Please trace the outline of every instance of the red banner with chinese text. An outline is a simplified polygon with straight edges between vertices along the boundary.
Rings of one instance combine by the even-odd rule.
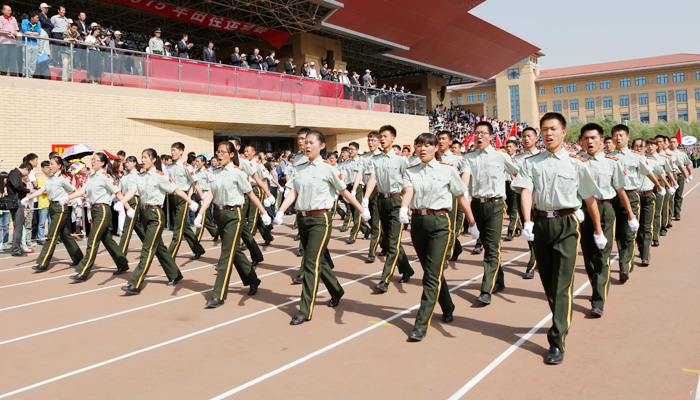
[[[68,148],[72,146],[74,146],[74,144],[52,144],[51,147],[51,151],[54,152],[54,151],[58,153],[59,156],[62,156],[63,152]]]
[[[229,31],[253,34],[259,36],[267,41],[278,49],[282,47],[291,34],[275,30],[253,24],[236,21],[231,19],[170,4],[152,0],[106,0],[111,2],[140,9],[149,12],[213,29],[221,31]]]

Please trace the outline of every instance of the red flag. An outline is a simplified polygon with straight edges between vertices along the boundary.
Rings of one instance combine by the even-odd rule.
[[[506,142],[510,137],[514,138],[518,137],[516,135],[518,129],[517,128],[517,124],[514,124],[508,134],[506,138]]]
[[[681,131],[680,127],[678,131],[677,130],[676,138],[679,144],[681,144],[682,140]]]
[[[463,142],[465,149],[468,149],[471,144],[472,144],[474,137],[474,136],[475,135],[471,134],[465,138]]]
[[[495,135],[495,148],[500,149],[502,147],[502,143],[500,137],[500,136],[497,132]]]

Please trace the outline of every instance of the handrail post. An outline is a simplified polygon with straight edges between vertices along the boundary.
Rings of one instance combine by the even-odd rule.
[[[208,95],[211,95],[211,65],[209,64],[207,64],[207,77],[208,91]]]
[[[151,73],[150,68],[150,54],[146,54],[145,63],[145,73],[146,89],[150,89],[150,77]]]
[[[258,77],[258,100],[261,100],[261,72],[259,69],[257,73]]]
[[[300,81],[300,102],[298,103],[303,103],[303,78],[298,78]]]
[[[182,67],[182,59],[180,58],[178,58],[178,91],[181,92],[182,90],[182,75],[181,71]]]
[[[234,97],[237,97],[238,87],[238,78],[237,80],[238,74],[238,68],[234,68]]]
[[[110,47],[110,86],[113,86],[114,84],[114,50],[116,49],[111,49]]]
[[[74,82],[74,66],[73,62],[74,54],[74,45],[71,41],[70,46],[70,66],[69,64],[70,72],[70,81],[73,82]]]
[[[283,96],[284,92],[283,83],[282,75],[280,75],[280,102],[284,101],[283,100]]]

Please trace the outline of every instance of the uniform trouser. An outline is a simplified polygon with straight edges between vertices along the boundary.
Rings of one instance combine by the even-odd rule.
[[[269,227],[264,225],[262,221],[259,209],[253,204],[246,195],[246,203],[244,203],[244,208],[247,203],[246,218],[247,216],[247,228],[254,238],[256,234],[259,227],[262,238],[267,241],[273,239]],[[264,195],[264,191],[258,186],[253,186],[253,192],[262,203]]]
[[[49,204],[49,212],[51,216],[51,223],[48,232],[48,237],[47,241],[43,247],[37,261],[37,264],[44,267],[48,267],[52,258],[57,243],[60,237],[73,262],[78,262],[83,258],[83,254],[75,240],[71,235],[70,227],[71,213],[71,209],[67,206],[63,206],[56,204]]]
[[[556,218],[534,217],[534,246],[540,278],[553,316],[553,324],[547,334],[549,344],[558,348],[563,352],[565,348],[565,338],[570,328],[572,315],[574,274],[580,236],[578,219],[573,215],[569,215]]]
[[[450,240],[447,260],[449,260],[455,252],[456,248],[462,246],[458,238],[462,228],[464,216],[459,205],[457,197],[453,196],[452,207],[448,214],[450,223]],[[461,216],[458,214],[462,214]]]
[[[371,216],[370,222],[371,232],[371,238],[369,250],[369,257],[375,257],[377,246],[381,244],[382,248],[386,248],[384,241],[384,236],[382,235],[381,222],[379,211],[379,204],[377,191],[375,189],[368,199]]]
[[[661,221],[662,207],[664,196],[662,196],[655,191],[654,195],[655,197],[655,209],[653,222],[652,235],[652,241],[659,241],[660,235],[661,225]]]
[[[537,267],[537,265],[534,248],[534,242],[530,241],[527,241],[529,247],[530,253],[530,257],[528,263],[526,267],[526,272],[533,270]],[[524,221],[523,216],[522,209],[518,207],[519,218]],[[520,196],[518,193],[518,203],[520,200]]]
[[[451,250],[452,236],[457,235],[453,229],[454,225],[447,213],[428,215],[414,215],[411,222],[411,236],[413,244],[424,272],[423,281],[423,290],[414,328],[427,331],[437,302],[440,304],[443,313],[453,312],[454,306],[443,273],[445,264]]]
[[[595,227],[588,211],[584,203],[582,208],[586,217],[581,225],[581,247],[583,255],[585,268],[590,281],[592,290],[591,301],[592,307],[603,309],[609,291],[610,275],[610,255],[612,250],[615,230],[616,218],[615,211],[610,203],[599,202],[598,205],[603,233],[608,242],[604,249],[600,250],[596,245],[594,239]]]
[[[173,259],[170,252],[163,243],[161,236],[166,224],[166,217],[163,209],[143,209],[140,217],[144,235],[143,243],[140,256],[139,263],[131,275],[128,284],[137,288],[141,289],[145,277],[152,263],[154,256],[157,256],[168,280],[173,280],[180,275],[180,271]]]
[[[186,222],[186,218],[188,209],[188,203],[181,198],[175,195],[170,195],[171,205],[175,210],[173,237],[168,249],[170,255],[173,259],[177,256],[183,236],[193,253],[197,254],[205,251],[197,239],[194,232]]]
[[[213,238],[217,233],[217,226],[211,221],[209,210],[204,213],[203,221],[201,226],[195,230],[195,235],[198,241],[201,241],[205,228]],[[196,192],[193,197],[196,202],[201,202],[201,199]]]
[[[520,229],[521,221],[519,217],[519,210],[520,194],[516,192],[510,188],[510,183],[506,181],[506,196],[507,212],[509,216],[509,224],[507,232],[507,236],[514,236],[516,230]]]
[[[110,206],[101,205],[99,206],[93,206],[91,210],[92,222],[93,226],[88,237],[86,254],[76,268],[77,273],[87,276],[91,270],[98,252],[99,242],[101,241],[116,264],[117,268],[128,268],[128,261],[121,250],[112,237],[109,228],[112,215]]]
[[[409,263],[401,243],[403,227],[403,225],[399,220],[399,211],[401,207],[402,196],[386,198],[379,196],[378,200],[382,231],[382,235],[386,238],[385,242],[387,254],[382,276],[381,282],[389,283],[397,265],[400,273],[412,273],[413,271]]]
[[[496,284],[504,285],[504,274],[500,264],[501,258],[501,235],[506,208],[504,201],[500,199],[495,201],[485,202],[480,202],[478,198],[471,201],[471,206],[477,226],[479,230],[484,250],[484,273],[481,288],[481,292],[491,294]]]
[[[320,214],[298,217],[299,231],[305,250],[301,266],[301,272],[303,276],[303,284],[300,305],[299,316],[308,320],[312,318],[315,301],[318,289],[319,279],[322,280],[332,298],[338,299],[343,296],[344,291],[331,269],[330,255],[327,247],[331,236],[332,220],[330,212]]]
[[[633,262],[636,236],[637,232],[632,232],[627,222],[629,218],[626,210],[622,205],[617,195],[612,202],[616,215],[616,225],[615,238],[617,245],[619,256],[620,273],[624,273],[629,274],[633,269]],[[639,194],[636,192],[628,192],[627,194],[632,209],[637,219],[639,220],[640,207],[639,202]]]
[[[672,196],[667,192],[664,197],[662,208],[661,221],[661,229],[665,231],[670,223],[670,205],[672,201]]]
[[[685,180],[684,176],[681,174],[677,174],[676,177],[679,187],[676,191],[674,195],[673,212],[673,217],[680,217],[683,199],[683,195]]]
[[[360,218],[360,214],[358,210],[354,207],[348,203],[348,214],[350,214],[353,225],[350,235],[350,239],[355,240],[360,230],[365,234],[370,231],[371,228]],[[364,196],[364,186],[359,184],[356,193],[356,200],[361,203]]]
[[[139,196],[135,196],[129,200],[129,206],[134,210],[135,214],[133,219],[125,215],[125,218],[121,236],[119,246],[123,254],[127,253],[132,234],[135,231],[140,240],[143,241],[145,237],[143,226],[141,222],[141,202]]]
[[[218,210],[214,211],[217,224],[220,228],[222,243],[221,254],[216,268],[217,276],[212,294],[212,298],[222,300],[226,300],[230,278],[232,272],[231,267],[234,265],[241,279],[243,284],[247,286],[257,282],[258,278],[249,261],[242,251],[239,246],[239,240],[241,232],[245,225],[242,212],[242,207],[240,206],[233,209]]]
[[[637,234],[636,240],[639,252],[640,258],[644,260],[650,260],[651,246],[653,235],[653,226],[656,203],[654,193],[650,193],[646,194],[640,194],[640,201],[639,206],[640,210],[639,221],[640,225]]]
[[[250,252],[251,258],[254,261],[263,261],[263,255],[255,240],[253,233],[253,230],[248,227],[248,224],[243,221],[242,233],[241,234],[241,239],[246,246]],[[249,208],[253,207],[257,209],[250,201],[249,197],[246,194],[245,198],[245,202],[242,209],[242,215],[245,217],[248,213]]]

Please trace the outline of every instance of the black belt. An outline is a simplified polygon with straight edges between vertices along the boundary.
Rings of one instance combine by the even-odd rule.
[[[162,209],[162,206],[160,205],[145,205],[147,206],[142,206],[142,209]]]
[[[91,207],[95,207],[104,206],[108,207],[111,205],[104,203],[99,203],[95,204],[92,204]]]
[[[240,205],[235,206],[221,205],[214,205],[214,207],[218,210],[231,210],[236,209],[240,207]]]
[[[611,203],[611,200],[596,200],[596,201],[598,204],[605,203]]]
[[[476,200],[481,203],[492,202],[500,200],[502,200],[502,197],[483,198],[477,198],[475,197],[472,199]]]
[[[533,212],[534,216],[539,217],[551,218],[555,218],[563,216],[573,215],[575,210],[573,209],[565,209],[563,210],[544,211],[538,210],[533,210]]]
[[[403,194],[401,193],[391,193],[389,194],[379,193],[379,196],[383,198],[390,198],[399,197]]]
[[[446,213],[449,212],[445,209],[431,210],[433,209],[413,209],[413,214],[418,215],[429,215]]]
[[[321,210],[303,211],[298,211],[298,215],[299,214],[302,216],[309,216],[321,214],[326,213],[329,211],[326,209],[319,209]]]

